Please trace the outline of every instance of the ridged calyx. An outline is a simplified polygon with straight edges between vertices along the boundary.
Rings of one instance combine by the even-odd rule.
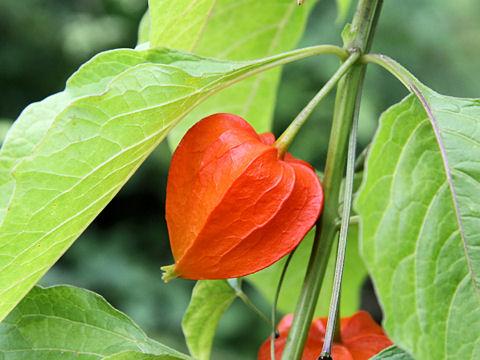
[[[392,345],[392,343],[385,334],[381,326],[378,325],[366,311],[360,311],[350,317],[342,318],[340,326],[341,341],[333,343],[332,352],[331,357],[336,360],[368,360],[382,350]],[[327,318],[319,318],[312,322],[301,360],[318,360],[322,350],[327,322]],[[293,319],[293,315],[291,314],[284,317],[279,324],[278,329],[280,335],[275,341],[275,358],[280,359],[283,352]],[[271,360],[270,351],[271,344],[269,338],[261,345],[258,355],[258,360]]]
[[[323,192],[318,178],[310,165],[287,154],[281,159],[272,134],[258,134],[243,118],[230,114],[215,114],[201,120],[188,131],[173,154],[167,183],[166,216],[171,246],[176,264],[166,268],[165,281],[177,276],[190,279],[220,279],[238,277],[256,272],[275,262],[293,250],[313,226],[323,206]]]

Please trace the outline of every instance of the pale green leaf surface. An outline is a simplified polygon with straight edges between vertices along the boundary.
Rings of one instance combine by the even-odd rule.
[[[150,37],[150,43],[152,47],[156,47],[160,46],[195,52],[195,47],[202,35],[208,21],[219,1],[215,0],[177,0],[173,1],[167,0],[149,0],[149,9],[151,22]],[[229,0],[230,4],[234,2]]]
[[[112,355],[102,358],[102,360],[180,360],[185,359],[185,357],[180,357],[173,355],[156,355],[133,351],[126,351]]]
[[[209,360],[213,341],[217,326],[223,314],[234,300],[236,296],[235,290],[224,280],[205,280],[197,282],[192,293],[191,300],[183,319],[182,323],[182,327],[190,352],[195,359],[202,360]]]
[[[0,145],[2,144],[10,127],[11,127],[11,121],[6,119],[0,119]]]
[[[407,353],[401,349],[395,346],[392,346],[384,350],[375,356],[370,359],[372,360],[413,360],[413,358]]]
[[[360,301],[360,293],[362,285],[366,278],[367,272],[358,251],[358,227],[352,224],[349,229],[349,234],[347,246],[346,259],[342,285],[341,306],[341,312],[342,316],[349,316],[359,309]],[[281,312],[288,313],[293,313],[299,296],[309,259],[314,237],[314,231],[312,229],[298,247],[289,265],[284,281],[281,294],[279,298],[278,308]],[[275,295],[276,289],[286,258],[284,258],[271,266],[257,273],[251,275],[246,278],[255,285],[268,301],[272,303]],[[315,316],[327,316],[330,302],[336,252],[334,251],[330,257],[324,282],[320,294],[318,303],[315,312]]]
[[[182,0],[174,2],[166,0],[150,0],[152,19],[151,44],[157,46],[165,46],[190,51],[199,55],[232,60],[247,60],[271,55],[292,49],[297,43],[303,33],[308,16],[316,1],[310,1],[302,7],[297,6],[295,1],[285,0],[242,1],[232,0]],[[242,82],[213,96],[187,116],[185,120],[170,133],[169,138],[170,145],[174,148],[186,132],[195,122],[208,115],[220,112],[234,113],[243,117],[248,121],[260,132],[270,131],[277,88],[280,76],[280,68],[273,71]]]
[[[368,156],[363,184],[356,206],[362,221],[362,251],[385,314],[384,325],[391,339],[418,359],[480,359],[480,207],[480,104],[478,100],[454,98],[440,95],[415,81],[408,81],[409,88],[419,97],[410,96],[384,113]]]
[[[127,316],[115,309],[100,296],[92,292],[83,289],[67,286],[56,286],[49,288],[35,287],[0,325],[0,358],[7,360],[71,360],[89,360],[102,359],[106,356],[127,351],[144,352],[155,355],[171,355],[167,359],[188,359],[188,357],[147,337],[143,331]]]
[[[26,108],[11,128],[0,152],[0,320],[4,317],[66,250],[111,199],[174,125],[200,102],[216,91],[250,75],[282,63],[313,54],[316,50],[312,48],[253,62],[229,62],[202,58],[165,49],[139,50],[122,49],[102,53],[83,66],[70,78],[64,91]]]
[[[149,11],[147,10],[143,16],[140,22],[138,30],[137,40],[137,44],[139,45],[145,43],[149,43],[150,39],[150,30],[151,26],[150,15]]]

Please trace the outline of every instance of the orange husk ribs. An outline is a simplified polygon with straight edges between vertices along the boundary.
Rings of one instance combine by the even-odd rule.
[[[169,236],[175,264],[167,268],[164,278],[179,277],[191,279],[218,279],[238,277],[253,273],[270,265],[293,250],[313,226],[323,206],[323,192],[319,181],[313,169],[308,163],[296,159],[288,154],[281,160],[272,134],[259,134],[242,118],[229,114],[215,114],[201,120],[188,131],[173,154],[167,182],[166,216]]]
[[[367,360],[392,344],[382,329],[371,317],[366,311],[360,311],[350,317],[342,318],[340,326],[341,341],[333,343],[332,352],[332,358],[335,360]],[[319,318],[312,322],[302,357],[302,360],[317,360],[321,354],[326,330],[327,318]],[[280,335],[275,341],[275,359],[281,359],[293,318],[291,314],[284,317],[278,326]],[[270,337],[261,345],[258,355],[258,360],[271,360],[270,349],[271,343]]]

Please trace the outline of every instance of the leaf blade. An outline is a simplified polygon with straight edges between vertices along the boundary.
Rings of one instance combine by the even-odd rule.
[[[413,359],[410,355],[399,348],[395,346],[392,346],[384,350],[375,356],[370,359],[374,360],[411,360]]]
[[[174,2],[159,0],[149,0],[150,15],[152,23],[150,35],[150,43],[152,47],[156,47],[161,46],[194,52],[194,47],[198,40],[213,8],[216,4],[216,0],[178,0]]]
[[[232,60],[245,60],[267,56],[292,49],[298,42],[304,30],[307,19],[316,1],[310,1],[300,8],[292,0],[271,0],[252,2],[240,2],[233,0],[216,1],[208,0],[201,1],[183,0],[174,6],[168,1],[150,1],[151,8],[156,15],[152,14],[152,20],[159,33],[151,38],[152,43],[158,46],[166,46],[191,51],[199,55]],[[213,113],[223,112],[234,113],[245,118],[260,132],[270,131],[276,94],[280,76],[280,70],[276,70],[242,82],[210,98],[187,117],[169,136],[169,142],[172,148],[176,146],[187,130],[198,120]],[[196,30],[186,33],[184,22]]]
[[[194,358],[201,360],[209,360],[216,328],[223,314],[229,307],[236,297],[235,290],[224,280],[203,280],[197,282],[192,293],[192,298],[182,321],[182,327],[190,352]]]
[[[44,356],[48,358],[77,359],[87,360],[94,359],[102,359],[106,356],[127,351],[157,355],[168,356],[172,359],[188,359],[188,356],[182,354],[147,337],[143,331],[127,316],[115,309],[100,296],[92,292],[82,289],[69,286],[57,286],[48,288],[36,287],[0,325],[0,353],[12,360],[19,359],[25,360],[38,358]]]
[[[480,331],[480,297],[476,270],[480,265],[480,257],[477,250],[478,237],[473,230],[479,223],[478,193],[479,165],[476,160],[479,149],[466,146],[466,142],[478,142],[477,129],[480,125],[480,107],[477,100],[451,98],[440,95],[427,88],[412,77],[409,81],[410,88],[416,97],[410,96],[384,113],[369,157],[365,181],[357,206],[363,225],[363,253],[385,311],[385,327],[394,341],[417,357],[427,359],[465,357],[475,357],[479,349],[476,345]],[[459,176],[458,171],[465,171],[469,176]],[[464,321],[467,313],[469,324]]]
[[[175,360],[179,360],[185,359],[172,355],[161,355],[149,354],[138,352],[130,351],[123,352],[108,356],[103,358],[102,360]]]
[[[66,90],[28,107],[11,128],[0,154],[0,320],[4,317],[65,251],[119,190],[149,154],[176,124],[194,107],[211,94],[244,78],[283,63],[326,50],[321,47],[301,50],[251,62],[229,62],[203,58],[166,49],[132,50],[125,49],[110,51],[96,56],[69,79]]]

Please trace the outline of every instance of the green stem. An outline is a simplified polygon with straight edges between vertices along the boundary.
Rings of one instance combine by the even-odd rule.
[[[382,67],[388,71],[393,75],[411,92],[415,94],[418,92],[418,89],[423,87],[423,84],[412,74],[405,68],[393,59],[385,55],[381,54],[366,54],[361,59],[362,63],[373,63]]]
[[[338,214],[340,187],[344,172],[349,135],[361,90],[365,72],[363,64],[355,64],[342,79],[338,85],[334,114],[323,183],[325,198],[325,204],[322,217],[317,224],[315,239],[306,274],[285,348],[282,359],[287,360],[298,360],[302,358],[303,349],[315,308],[337,229],[335,221]],[[349,40],[345,43],[345,48],[350,49],[354,48],[359,49],[361,53],[369,51],[373,34],[383,0],[360,0],[348,36]]]
[[[350,215],[352,202],[355,164],[356,146],[357,131],[358,125],[359,97],[357,97],[357,104],[354,113],[354,118],[350,134],[347,158],[347,166],[345,180],[345,185],[341,227],[339,237],[334,280],[329,312],[328,321],[325,336],[322,352],[322,356],[328,356],[331,352],[332,343],[334,339],[337,341],[341,339],[340,328],[340,310],[339,306],[340,298],[341,285],[345,260],[348,231],[350,220]]]
[[[239,297],[247,307],[248,307],[260,317],[267,325],[271,327],[272,325],[271,320],[259,309],[256,306],[242,290],[237,290],[236,293],[237,297]]]
[[[297,134],[308,118],[319,103],[334,89],[338,82],[359,58],[360,54],[355,50],[337,70],[314,97],[310,101],[302,110],[290,124],[288,127],[276,141],[275,145],[279,150],[279,157],[282,159]]]
[[[274,300],[272,305],[271,318],[272,325],[271,344],[270,350],[271,352],[271,360],[275,360],[275,341],[277,337],[276,320],[276,316],[277,306],[283,282],[290,262],[295,252],[296,247],[288,256],[284,265],[278,282],[276,291],[274,296]]]

